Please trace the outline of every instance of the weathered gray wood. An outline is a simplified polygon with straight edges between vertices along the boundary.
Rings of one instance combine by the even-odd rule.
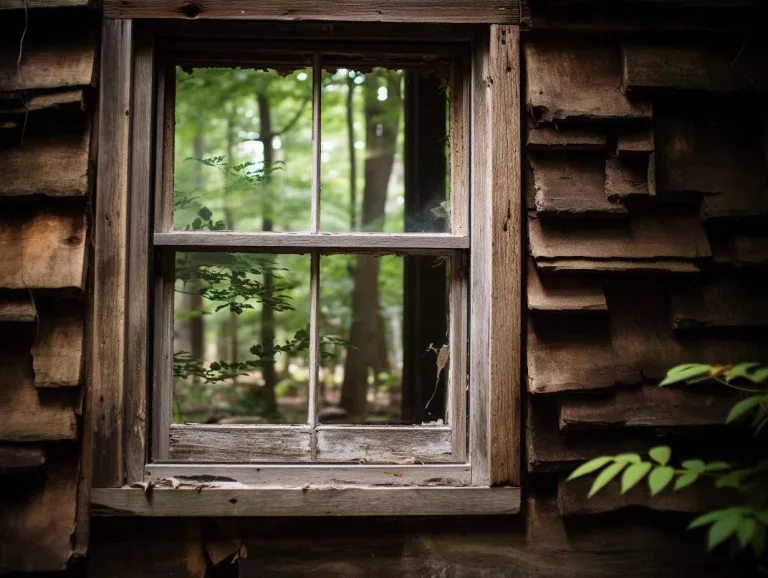
[[[0,92],[40,89],[50,89],[68,87],[86,86],[94,84],[95,54],[96,42],[84,35],[62,42],[43,43],[36,41],[26,42],[19,75],[17,68],[18,46],[14,43],[10,43],[0,48]]]
[[[124,394],[126,271],[126,249],[128,226],[129,146],[132,62],[132,30],[130,21],[105,20],[102,29],[99,137],[97,195],[98,200],[94,216],[94,273],[93,316],[90,334],[93,344],[90,366],[90,400],[92,416],[94,463],[93,486],[121,486],[124,478]]]
[[[290,489],[268,488],[254,489],[216,488],[203,489],[156,489],[149,494],[140,489],[114,488],[94,488],[92,495],[92,514],[98,516],[123,516],[128,515],[151,516],[352,516],[360,515],[393,516],[514,514],[520,510],[520,489],[511,487],[491,488],[458,488],[454,487],[416,488],[381,487],[325,489]]]
[[[298,426],[196,425],[170,425],[170,436],[169,459],[190,462],[232,462],[307,461],[311,459],[311,429],[305,426]]]
[[[46,459],[46,452],[45,447],[37,445],[0,444],[0,475],[41,468],[45,463]]]
[[[697,283],[678,282],[673,288],[672,301],[673,326],[678,329],[705,327],[732,327],[737,328],[760,327],[768,327],[768,302],[765,298],[764,280],[756,277],[738,277],[724,276],[702,280]]]
[[[650,273],[666,273],[685,274],[698,273],[699,269],[693,262],[679,259],[656,259],[642,260],[615,259],[605,260],[568,258],[560,259],[545,259],[536,260],[540,270],[554,273],[565,272],[579,273],[600,272],[608,272],[617,273],[624,272],[635,273],[639,272]]]
[[[233,482],[253,487],[288,487],[361,485],[402,486],[466,486],[471,484],[470,464],[370,465],[336,465],[302,464],[298,466],[286,464],[264,464],[254,465],[232,464],[205,464],[201,465],[169,464],[147,464],[146,469],[147,478],[154,484],[163,484],[165,480],[175,480],[179,483],[192,484],[226,483]],[[555,431],[557,426],[555,417]]]
[[[358,427],[319,426],[316,431],[318,460],[332,462],[389,463],[400,464],[457,461],[453,458],[451,428],[430,426],[402,427],[372,426]]]
[[[30,291],[0,291],[0,322],[35,322],[37,315]]]
[[[72,7],[86,7],[90,5],[91,0],[0,0],[0,10],[13,9],[34,8]]]
[[[723,425],[730,409],[737,399],[732,395],[714,395],[683,388],[661,388],[653,386],[644,386],[639,388],[618,389],[609,395],[592,398],[580,398],[566,399],[561,402],[559,422],[560,430],[567,431],[585,429],[615,427],[683,427]]]
[[[648,180],[648,159],[608,158],[605,162],[605,189],[604,193],[608,199],[615,201],[622,201],[636,197],[649,197],[656,193],[650,190]]]
[[[274,0],[267,4],[253,0],[240,0],[236,4],[220,0],[201,0],[191,3],[180,0],[105,0],[104,5],[105,18],[195,18],[269,20],[320,20],[343,21],[465,23],[504,23],[513,24],[519,22],[519,3],[512,0],[421,0],[371,0],[363,2],[359,0]]]
[[[687,44],[644,44],[624,43],[623,48],[623,89],[628,92],[649,92],[698,91],[727,93],[740,92],[766,92],[768,86],[754,55],[741,43],[732,43],[727,47],[722,45],[718,47]]]
[[[70,387],[82,385],[83,379],[83,334],[85,313],[81,302],[76,300],[52,300],[37,303],[38,321],[36,335],[31,350],[33,360],[34,382],[37,387]]]
[[[0,108],[0,116],[9,115],[19,115],[28,112],[35,112],[43,110],[65,108],[69,110],[74,109],[85,111],[87,107],[84,89],[70,89],[51,92],[46,92],[28,95],[26,98],[20,93],[0,94],[0,100],[9,100],[18,101],[17,107]]]
[[[535,188],[535,204],[537,212],[545,216],[603,216],[624,215],[628,212],[623,205],[606,196],[606,176],[603,158],[597,157],[588,157],[574,156],[570,152],[555,156],[529,156]]]
[[[527,289],[528,309],[532,311],[555,312],[573,312],[606,311],[607,307],[603,290],[598,279],[581,276],[564,275],[554,276],[540,275],[533,260],[529,260],[528,266]]]
[[[51,289],[72,288],[83,289],[85,282],[86,215],[82,209],[61,209],[55,210],[44,210],[33,213],[13,213],[8,211],[0,224],[0,253],[3,257],[0,273],[0,287],[11,289],[25,289],[30,288]]]
[[[605,150],[607,146],[607,135],[603,133],[571,128],[547,127],[530,127],[527,134],[526,147],[530,151],[587,150]]]
[[[646,100],[630,100],[620,92],[622,73],[618,46],[591,41],[540,39],[525,42],[525,50],[527,77],[527,106],[534,122],[605,121],[648,121],[651,117],[651,104]]]
[[[627,157],[647,157],[650,153],[654,151],[654,135],[652,130],[637,131],[621,133],[617,139],[617,155],[622,158]]]

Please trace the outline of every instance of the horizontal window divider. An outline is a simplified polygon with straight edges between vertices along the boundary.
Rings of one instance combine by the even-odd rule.
[[[277,488],[203,487],[154,488],[150,493],[141,488],[94,488],[91,492],[91,514],[97,516],[177,516],[181,517],[310,516],[415,516],[440,515],[510,515],[520,512],[521,492],[519,487],[388,487],[360,486],[336,488]]]
[[[270,252],[289,253],[305,253],[316,250],[332,253],[377,252],[396,252],[440,254],[451,251],[469,249],[470,244],[469,237],[442,233],[278,233],[267,232],[262,233],[178,231],[180,232],[154,233],[154,246],[184,251]]]
[[[471,485],[471,472],[469,464],[380,465],[357,464],[197,464],[151,463],[145,466],[146,478],[155,485],[172,484],[221,484],[234,483],[257,487],[291,487],[298,488],[318,486],[330,486],[334,487],[359,484],[377,486],[432,486],[437,485],[461,487]]]
[[[394,463],[405,464],[410,463],[447,462],[456,461],[453,455],[451,427],[411,427],[361,426],[357,427],[321,426],[316,429],[316,455],[318,461],[355,461],[365,463]]]

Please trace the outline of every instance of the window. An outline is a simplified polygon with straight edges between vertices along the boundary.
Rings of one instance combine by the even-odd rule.
[[[102,57],[132,69],[115,71],[114,101],[130,95],[130,181],[127,185],[126,344],[122,353],[125,415],[124,449],[107,448],[95,419],[95,451],[122,454],[116,469],[95,475],[94,502],[110,509],[138,498],[119,482],[153,484],[159,489],[148,502],[128,510],[164,515],[179,513],[153,505],[165,486],[204,487],[206,496],[235,496],[210,513],[291,513],[297,490],[348,489],[363,493],[338,513],[486,513],[515,510],[492,485],[513,483],[519,459],[519,304],[493,307],[492,292],[507,289],[514,300],[522,280],[504,274],[520,262],[506,249],[515,236],[512,198],[519,197],[519,166],[498,167],[509,157],[490,138],[506,119],[519,140],[519,98],[516,87],[504,107],[487,95],[495,62],[501,86],[517,55],[516,36],[507,49],[506,26],[478,33],[461,27],[449,40],[422,26],[418,36],[391,38],[387,32],[330,34],[321,27],[305,27],[290,40],[262,25],[235,39],[220,33],[191,33],[197,29],[149,23],[139,33],[107,23],[104,32],[119,42]],[[391,507],[370,503],[365,490],[419,490],[418,505]],[[505,348],[493,340],[505,331],[517,334],[509,345],[509,368],[493,366]],[[330,506],[324,493],[316,502],[302,498],[297,514],[323,513]],[[458,510],[448,490],[483,490]],[[108,115],[110,87],[102,79],[107,122],[121,123]],[[95,310],[100,308],[99,259],[97,255]],[[134,44],[129,65],[119,51]],[[96,374],[104,363],[95,353]]]

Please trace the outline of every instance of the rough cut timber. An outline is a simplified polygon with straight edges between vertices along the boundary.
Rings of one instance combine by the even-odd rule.
[[[618,355],[613,346],[607,329],[589,320],[564,320],[558,323],[547,323],[531,318],[528,324],[527,361],[528,391],[534,394],[606,388],[619,384],[639,383],[641,377],[640,372],[624,362]]]
[[[535,122],[554,123],[580,121],[648,121],[651,117],[651,103],[645,99],[631,100],[621,93],[622,72],[618,45],[597,43],[593,40],[589,42],[538,39],[527,41],[524,46],[528,77],[527,88],[527,107]]]
[[[742,118],[733,114],[733,109],[711,106],[694,106],[687,103],[680,105],[659,105],[656,110],[655,153],[656,190],[659,195],[679,195],[687,193],[703,193],[701,212],[704,218],[761,216],[768,214],[768,170],[763,149],[763,130],[757,123],[743,122]],[[747,115],[752,106],[735,104],[731,106],[743,106]]]
[[[77,396],[72,391],[66,390],[39,391],[35,386],[29,349],[32,339],[31,334],[33,327],[28,324],[18,324],[12,331],[7,326],[0,336],[0,344],[3,348],[0,352],[0,440],[17,442],[68,440],[76,440],[77,432],[76,407]]]
[[[768,299],[766,299],[766,279],[761,277],[723,276],[715,278],[704,279],[697,283],[679,281],[673,286],[672,299],[673,326],[677,329],[685,329],[702,327],[733,328],[768,327]]]
[[[58,41],[42,41],[31,40],[25,44],[19,73],[17,69],[18,42],[0,45],[0,92],[7,92],[25,90],[52,89],[87,86],[92,85],[94,81],[95,43],[85,34],[78,38],[69,38]]]
[[[603,159],[599,157],[588,157],[576,156],[572,153],[558,153],[554,156],[544,155],[529,157],[534,181],[536,209],[541,216],[607,216],[624,215],[628,212],[622,204],[609,200],[605,193],[605,172]]]
[[[83,379],[83,329],[85,313],[79,300],[60,300],[51,300],[38,304],[38,314],[39,318],[35,339],[31,350],[36,387],[80,386]]]
[[[0,322],[34,322],[37,315],[30,291],[0,291]]]
[[[75,197],[88,194],[89,155],[91,128],[84,115],[78,115],[70,122],[63,124],[54,122],[46,116],[29,123],[22,143],[6,149],[0,149],[0,162],[4,169],[3,178],[0,182],[0,196],[15,196],[42,195],[58,197]]]
[[[56,91],[25,95],[17,93],[0,94],[0,116],[9,115],[17,115],[51,109],[71,109],[85,111],[87,107],[84,89],[72,89],[70,90]],[[10,106],[6,106],[6,102],[10,102]]]
[[[594,220],[587,223],[583,221],[547,220],[530,216],[529,221],[529,235],[531,251],[538,267],[548,269],[593,270],[626,270],[641,269],[667,271],[695,271],[694,259],[712,256],[706,234],[698,218],[670,216],[631,218],[627,220]]]
[[[529,151],[540,151],[573,150],[586,151],[605,150],[607,146],[607,135],[603,133],[571,128],[557,128],[543,126],[530,128],[527,135],[526,147]]]
[[[39,468],[45,464],[46,458],[46,452],[44,446],[20,444],[0,444],[0,475],[12,473],[25,472],[29,470]]]
[[[620,388],[604,396],[596,397],[581,397],[562,400],[560,405],[559,424],[561,431],[566,432],[582,429],[628,427],[645,427],[662,428],[723,425],[730,409],[737,400],[733,395],[705,393],[691,388],[662,388],[646,385],[638,388],[624,389]]]
[[[0,255],[4,255],[0,267],[0,288],[15,289],[35,288],[46,289],[72,288],[83,289],[85,281],[85,258],[86,218],[84,209],[62,209],[55,211],[46,209],[36,212],[6,212],[0,223]]]
[[[652,130],[639,131],[629,132],[620,134],[617,139],[617,155],[622,158],[627,157],[647,157],[654,149],[654,136]]]
[[[24,572],[57,572],[65,569],[72,555],[71,537],[76,528],[76,508],[79,473],[78,444],[56,444],[49,449],[45,471],[25,478],[25,483],[12,483],[7,485],[0,496],[0,537],[0,571],[6,570]]]
[[[626,92],[654,92],[695,91],[729,93],[736,92],[766,92],[768,86],[760,56],[751,52],[749,46],[740,41],[729,46],[711,46],[648,44],[624,44],[623,49],[623,87]]]
[[[648,181],[649,173],[647,159],[623,158],[610,158],[605,160],[605,194],[609,200],[616,202],[635,197],[646,197],[653,196]]]
[[[536,268],[535,263],[531,260],[528,265],[528,281],[527,285],[528,309],[532,311],[553,312],[584,312],[607,311],[607,306],[604,293],[599,280],[593,277],[566,275],[541,275]]]

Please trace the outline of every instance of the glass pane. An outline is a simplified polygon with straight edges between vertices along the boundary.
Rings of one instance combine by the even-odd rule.
[[[323,72],[321,147],[322,180],[321,227],[324,231],[417,232],[446,232],[450,231],[448,177],[449,156],[448,127],[448,90],[449,68],[426,69],[376,68],[363,72],[345,68],[333,68]]]
[[[303,255],[273,255],[226,253],[178,253],[176,260],[174,324],[174,384],[173,417],[175,423],[305,423],[307,416],[308,382],[308,346],[310,257]]]
[[[174,200],[174,229],[234,230],[251,232],[264,231],[309,231],[311,203],[312,129],[312,70],[306,69],[291,71],[270,69],[218,68],[195,68],[187,70],[176,68]]]
[[[445,258],[428,256],[329,255],[320,258],[320,314],[321,362],[318,394],[320,423],[369,424],[419,424],[444,419],[446,384],[448,372],[448,264]]]

